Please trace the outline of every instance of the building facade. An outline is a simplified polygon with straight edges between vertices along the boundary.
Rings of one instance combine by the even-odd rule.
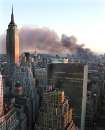
[[[37,120],[37,122],[35,126],[35,130],[57,130],[55,129],[60,130],[75,130],[75,126],[73,122],[72,115],[72,110],[71,106],[68,101],[68,100],[64,95],[64,91],[60,90],[53,90],[49,92],[45,92],[43,93],[43,97],[42,99],[40,108],[39,113]]]

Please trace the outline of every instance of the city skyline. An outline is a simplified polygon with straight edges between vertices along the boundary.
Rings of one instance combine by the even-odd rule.
[[[17,17],[14,13],[13,5],[11,9],[11,14],[10,18],[8,22],[8,26],[5,35],[0,36],[1,41],[0,42],[0,53],[4,50],[6,54],[0,54],[0,126],[0,130],[86,130],[90,129],[95,130],[104,130],[105,128],[105,76],[105,55],[98,55],[87,48],[84,48],[84,44],[78,43],[76,36],[69,36],[69,34],[63,34],[60,39],[56,32],[50,29],[45,27],[41,28],[26,27],[18,30],[18,23]],[[62,20],[60,25],[65,24]],[[23,18],[21,22],[25,20]]]
[[[60,37],[63,33],[69,35],[67,36],[73,35],[77,37],[78,41],[79,44],[84,43],[86,47],[90,48],[94,51],[99,53],[103,53],[104,51],[104,46],[105,40],[104,41],[105,25],[104,27],[105,15],[104,17],[105,8],[104,10],[105,4],[104,0],[95,0],[91,1],[89,0],[84,2],[83,0],[79,1],[67,1],[69,0],[61,1],[50,1],[46,0],[42,1],[43,0],[36,1],[30,0],[32,1],[18,1],[14,0],[13,2],[11,0],[5,1],[1,0],[0,3],[1,12],[0,15],[0,19],[2,19],[1,26],[1,30],[0,35],[1,35],[6,31],[8,23],[8,21],[10,21],[11,8],[12,4],[13,3],[14,7],[14,11],[16,24],[17,24],[19,29],[24,26],[33,27],[47,27],[52,30],[56,31],[59,36]],[[99,46],[100,44],[101,42],[101,46]]]

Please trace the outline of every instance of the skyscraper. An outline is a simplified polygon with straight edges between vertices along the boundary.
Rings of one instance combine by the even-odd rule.
[[[77,63],[66,63],[68,64],[62,63],[57,63],[55,64],[49,64],[47,68],[48,85],[49,84],[55,84],[55,87],[59,88],[64,90],[66,96],[67,96],[71,99],[71,103],[73,107],[74,115],[74,120],[76,125],[83,130],[84,128],[86,113],[86,107],[87,91],[88,75],[88,66],[83,64]]]
[[[11,20],[8,26],[6,40],[6,48],[8,60],[9,65],[10,64],[18,64],[19,62],[19,38],[18,34],[17,25],[15,24],[13,10],[13,6],[12,9]]]
[[[0,117],[3,113],[3,86],[2,75],[0,73]]]
[[[43,93],[41,104],[39,111],[39,114],[37,119],[35,128],[37,128],[34,130],[75,130],[75,125],[72,118],[72,108],[67,97],[65,97],[64,92],[64,91],[57,89],[56,90],[46,91]]]

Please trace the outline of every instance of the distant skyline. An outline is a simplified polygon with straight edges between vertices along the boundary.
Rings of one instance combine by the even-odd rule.
[[[77,37],[78,41],[79,44],[84,43],[86,47],[90,48],[94,51],[100,53],[101,53],[105,52],[105,0],[0,0],[0,35],[4,33],[6,33],[5,32],[10,21],[11,9],[13,3],[14,9],[15,21],[18,26],[19,29],[24,26],[35,27],[47,27],[50,29],[56,31],[59,36],[63,33],[69,35],[67,36],[73,35]]]

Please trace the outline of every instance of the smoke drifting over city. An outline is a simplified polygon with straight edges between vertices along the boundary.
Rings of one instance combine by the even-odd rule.
[[[21,52],[26,51],[33,51],[37,50],[38,52],[57,53],[71,53],[77,51],[79,51],[91,53],[92,52],[88,49],[85,49],[84,46],[84,44],[77,44],[77,40],[76,37],[72,36],[67,36],[63,34],[61,37],[61,40],[58,36],[57,33],[52,30],[51,30],[47,28],[34,28],[24,27],[19,30],[20,44],[20,46]],[[1,35],[3,36],[0,36],[0,52],[4,53],[5,51],[5,46],[6,40],[5,35]]]
[[[39,51],[52,52],[56,52],[60,53],[59,52],[64,50],[64,47],[62,45],[56,32],[53,31],[48,29],[49,28],[34,28],[36,29],[28,28],[22,28],[20,31],[20,42],[22,51],[24,51],[28,49],[29,50],[34,51],[36,49]]]

